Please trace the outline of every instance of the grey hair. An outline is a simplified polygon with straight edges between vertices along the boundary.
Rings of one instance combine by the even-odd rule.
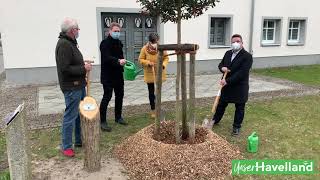
[[[78,26],[78,24],[76,20],[71,18],[65,18],[61,24],[61,31],[63,32],[67,32],[71,29],[73,28],[77,28]]]

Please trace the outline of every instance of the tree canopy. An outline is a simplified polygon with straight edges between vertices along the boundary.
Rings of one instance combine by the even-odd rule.
[[[142,8],[142,12],[154,17],[161,16],[161,21],[165,23],[168,21],[174,22],[178,22],[178,10],[180,7],[181,11],[181,19],[185,19],[185,20],[199,16],[203,14],[208,8],[213,7],[214,7],[219,0],[138,0],[136,1],[140,4]]]

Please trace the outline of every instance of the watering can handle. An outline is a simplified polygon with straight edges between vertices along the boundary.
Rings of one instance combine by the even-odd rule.
[[[252,137],[256,135],[256,132],[254,132],[249,136]]]
[[[127,65],[131,65],[134,64],[134,63],[128,60],[126,62]]]

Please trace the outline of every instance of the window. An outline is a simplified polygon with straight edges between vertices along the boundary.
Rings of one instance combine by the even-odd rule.
[[[263,33],[263,42],[266,43],[275,43],[275,38],[276,26],[276,22],[273,20],[266,20],[265,22],[264,20]]]
[[[305,40],[305,27],[306,21],[305,19],[301,20],[295,19],[289,19],[288,34],[288,45],[303,45]]]
[[[210,17],[209,43],[209,47],[211,48],[224,47],[229,47],[230,45],[231,27],[231,17]]]
[[[262,38],[262,44],[263,46],[274,45],[280,45],[280,35],[281,23],[281,19],[264,19],[263,21]]]

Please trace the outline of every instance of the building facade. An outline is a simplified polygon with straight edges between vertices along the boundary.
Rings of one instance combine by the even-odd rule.
[[[176,43],[177,36],[176,29],[176,24],[169,22],[165,24],[161,23],[160,17],[154,18],[140,14],[140,5],[134,0],[104,0],[82,1],[71,0],[43,1],[39,0],[21,1],[0,0],[0,29],[3,54],[4,67],[7,81],[23,84],[57,83],[57,76],[54,52],[60,29],[61,21],[66,17],[71,17],[78,20],[80,29],[79,47],[85,59],[95,59],[93,75],[94,80],[99,80],[100,68],[100,58],[99,45],[104,37],[110,23],[116,21],[122,25],[121,39],[124,44],[125,58],[136,62],[141,48],[147,40],[148,33],[159,32],[161,39],[161,43]],[[220,0],[216,7],[211,8],[200,17],[182,22],[182,42],[199,44],[200,48],[197,54],[196,73],[209,72],[217,72],[217,66],[226,50],[230,49],[230,35],[237,33],[243,36],[245,49],[252,53],[254,58],[253,68],[260,68],[320,63],[320,46],[316,46],[320,40],[317,33],[320,29],[318,7],[320,2],[316,0],[311,0],[306,3],[296,0],[271,0],[267,1],[249,0]],[[171,56],[168,68],[168,73],[175,73],[176,63],[175,57]]]

